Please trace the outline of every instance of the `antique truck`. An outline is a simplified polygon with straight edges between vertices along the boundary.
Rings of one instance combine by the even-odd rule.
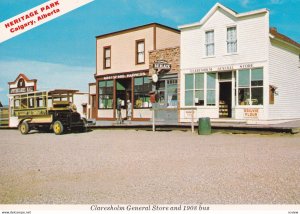
[[[73,104],[74,94],[78,91],[74,90],[63,90],[58,90],[35,92],[25,93],[14,95],[12,100],[13,104],[12,111],[12,116],[18,117],[18,128],[23,135],[28,134],[31,130],[48,131],[52,130],[56,135],[60,135],[67,131],[76,131],[85,132],[87,128],[86,118],[81,118],[81,116],[76,110],[76,106]]]

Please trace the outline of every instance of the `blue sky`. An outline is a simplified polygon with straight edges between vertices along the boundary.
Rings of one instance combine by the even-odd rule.
[[[263,8],[268,8],[270,11],[270,20],[271,26],[277,27],[278,31],[300,42],[300,0],[218,0],[108,0],[95,0],[95,1],[43,25],[0,44],[0,101],[7,104],[8,87],[7,82],[12,81],[21,73],[26,74],[29,78],[38,79],[38,89],[63,88],[70,88],[79,89],[83,91],[88,91],[88,83],[94,81],[93,76],[95,69],[95,36],[132,27],[149,23],[156,22],[176,28],[180,25],[187,24],[199,21],[210,9],[217,1],[232,9],[240,13]],[[0,0],[0,22],[4,21],[27,10],[46,2],[46,0]]]

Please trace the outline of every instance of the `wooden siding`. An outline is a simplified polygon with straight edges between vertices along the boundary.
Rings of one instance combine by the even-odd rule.
[[[269,119],[289,119],[300,118],[300,100],[299,96],[300,88],[300,76],[299,59],[300,49],[297,50],[282,43],[271,39],[270,45],[269,66],[269,80],[270,84],[277,87],[277,95],[275,95],[275,103],[269,106]]]

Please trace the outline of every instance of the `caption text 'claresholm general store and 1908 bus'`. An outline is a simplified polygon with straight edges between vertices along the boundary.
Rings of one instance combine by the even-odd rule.
[[[263,9],[242,13],[238,13],[218,3],[198,22],[181,26],[179,30],[163,25],[154,23],[106,34],[96,37],[96,64],[95,83],[89,83],[89,100],[85,108],[86,117],[98,120],[116,120],[118,103],[120,104],[122,118],[129,118],[134,121],[148,121],[152,118],[151,108],[158,108],[164,110],[173,110],[161,115],[166,120],[175,120],[179,122],[191,122],[191,109],[195,110],[194,121],[201,117],[209,117],[213,120],[220,121],[228,118],[232,121],[242,121],[250,123],[274,123],[284,120],[291,120],[300,118],[300,101],[298,94],[300,90],[300,44],[270,27],[269,10]]]

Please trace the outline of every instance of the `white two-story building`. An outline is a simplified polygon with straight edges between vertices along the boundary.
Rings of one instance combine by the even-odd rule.
[[[198,22],[178,27],[181,31],[181,63],[180,86],[180,104],[181,108],[193,107],[197,109],[195,118],[204,117],[209,117],[213,119],[226,118],[257,123],[270,123],[280,120],[288,120],[300,118],[300,98],[298,94],[300,90],[300,44],[284,35],[279,33],[275,28],[270,28],[269,19],[269,11],[264,9],[242,13],[238,13],[218,3]],[[190,111],[182,110],[180,117],[181,122],[188,122],[190,118]]]

